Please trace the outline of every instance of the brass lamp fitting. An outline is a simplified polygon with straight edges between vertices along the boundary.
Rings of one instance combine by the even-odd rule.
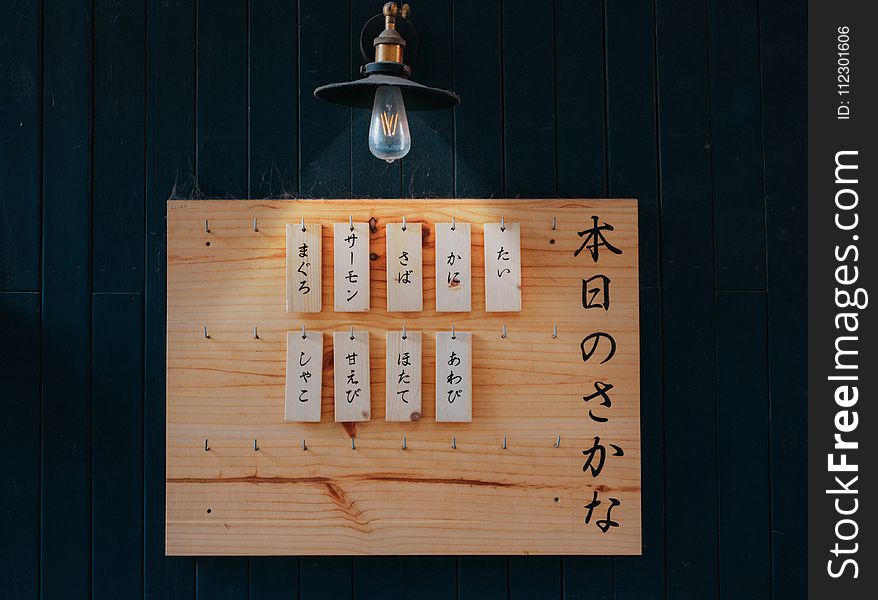
[[[396,29],[396,22],[397,16],[406,19],[410,13],[410,8],[409,4],[403,4],[401,8],[394,2],[389,2],[384,5],[382,12],[385,19],[385,29],[373,42],[375,49],[375,62],[386,62],[403,63],[403,52],[406,42]]]

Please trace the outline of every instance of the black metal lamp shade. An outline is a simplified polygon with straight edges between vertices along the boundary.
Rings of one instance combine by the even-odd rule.
[[[372,109],[376,89],[380,86],[398,86],[402,93],[406,109],[410,111],[444,109],[456,106],[460,100],[459,96],[450,91],[425,86],[410,80],[406,77],[381,73],[368,74],[362,79],[349,82],[333,83],[316,88],[314,94],[318,99],[341,105],[359,108]]]
[[[364,59],[368,61],[370,53],[374,53],[374,61],[363,66],[361,70],[364,77],[358,80],[324,85],[314,90],[314,95],[322,100],[341,105],[372,110],[377,89],[382,86],[395,86],[400,89],[406,111],[419,111],[452,108],[460,102],[460,97],[450,91],[429,87],[410,80],[410,67],[403,61],[403,52],[411,59],[416,53],[419,45],[417,33],[413,25],[408,19],[409,5],[404,3],[400,9],[395,2],[387,2],[380,13],[368,20],[360,33],[360,46]]]

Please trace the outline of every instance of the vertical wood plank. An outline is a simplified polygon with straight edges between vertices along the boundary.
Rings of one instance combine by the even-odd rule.
[[[172,196],[188,197],[193,191],[195,159],[195,7],[187,0],[172,0],[164,3],[147,3],[147,76],[148,86],[146,172],[147,177],[146,216],[146,243],[144,389],[144,595],[144,599],[195,598],[195,562],[193,558],[166,557],[164,551],[165,479],[166,231],[166,200]]]
[[[197,7],[197,170],[197,193],[207,198],[230,198],[247,196],[248,190],[248,58],[247,0],[200,0]]]
[[[719,528],[719,596],[726,598],[771,598],[770,499],[770,461],[763,460],[769,453],[769,416],[766,303],[765,292],[717,292],[717,388]],[[742,452],[751,458],[744,469],[740,460]],[[747,398],[746,406],[742,406],[740,398]],[[749,507],[745,512],[739,509],[743,506]]]
[[[434,224],[435,234],[435,280],[436,308],[437,312],[469,312],[472,308],[472,274],[471,223],[438,223]]]
[[[403,567],[403,558],[399,556],[369,556],[367,557],[355,557],[353,561],[353,599],[358,600],[389,600],[406,598],[405,582]]]
[[[208,559],[198,559],[196,568],[197,600],[212,600],[220,598],[234,600],[247,600],[249,591],[249,573],[248,560],[237,557],[212,557]]]
[[[333,283],[335,312],[363,312],[370,310],[370,232],[368,223],[347,222],[334,224]]]
[[[589,556],[577,557],[567,556],[562,559],[563,573],[562,580],[563,592],[562,596],[564,600],[614,600],[614,576],[613,564],[616,557],[607,557]]]
[[[452,89],[465,100],[453,110],[454,136],[454,193],[457,198],[478,197],[503,197],[502,84],[502,71],[500,25],[500,0],[489,0],[475,3],[462,0],[453,0],[452,13],[453,20]],[[477,55],[480,60],[472,60]]]
[[[331,3],[306,0],[299,3],[299,197],[350,197],[351,143],[350,109],[329,104],[314,97],[313,90],[320,85],[348,80],[350,71],[350,37],[348,29],[339,25],[339,5]]]
[[[9,448],[14,448],[15,452],[4,452],[1,464],[5,476],[0,491],[0,514],[5,516],[4,534],[0,538],[0,560],[3,575],[0,579],[0,596],[13,600],[39,597],[40,545],[40,297],[38,293],[0,292],[0,319],[4,324],[4,334],[0,339],[0,381],[4,382],[4,401],[0,403],[0,437]]]
[[[322,312],[322,225],[317,223],[304,224],[298,223],[286,225],[286,311],[296,313],[311,313]]]
[[[608,197],[630,197],[638,199],[640,279],[641,286],[658,286],[660,266],[657,134],[656,110],[655,39],[654,0],[635,0],[628,2],[606,2],[607,137]]]
[[[608,2],[604,3],[605,33],[608,197],[634,197],[638,199],[640,282],[641,288],[641,390],[642,488],[643,492],[642,519],[643,556],[639,557],[613,557],[613,590],[617,598],[665,598],[664,471],[661,452],[663,436],[661,361],[662,357],[660,271],[658,174],[657,157],[654,2],[650,0],[635,0],[631,2]],[[590,570],[596,568],[594,563],[589,563]]]
[[[405,597],[427,600],[447,600],[456,597],[457,581],[457,557],[449,556],[410,556],[405,558]]]
[[[710,134],[714,204],[714,230],[716,285],[718,289],[765,289],[765,209],[763,197],[759,53],[758,32],[758,0],[711,1],[707,5],[709,35],[710,83]]]
[[[402,161],[403,187],[409,197],[447,197],[453,195],[454,142],[453,138],[452,109],[408,112],[412,141],[411,151]],[[413,80],[429,86],[450,90],[452,79],[452,0],[432,0],[428,3],[413,4],[412,19],[418,31],[418,54],[411,63]]]
[[[282,598],[286,600],[297,600],[299,596],[299,559],[295,557],[256,557],[250,559],[249,584],[249,600],[276,600]]]
[[[299,560],[301,564],[300,581],[300,600],[321,600],[325,598],[351,598],[353,594],[353,565],[351,557],[334,556],[336,557],[303,557]]]
[[[94,234],[92,256],[93,287],[96,292],[121,291],[143,292],[144,286],[144,185],[145,171],[144,154],[145,132],[145,11],[143,3],[137,0],[97,0],[95,4],[94,43],[94,179],[93,204]]]
[[[508,597],[508,559],[504,557],[490,556],[460,556],[459,561],[458,584],[458,600],[504,599]]]
[[[90,269],[91,217],[90,68],[92,57],[92,2],[78,0],[64,3],[47,3],[44,11],[43,215],[42,376],[41,595],[47,598],[86,598],[90,597],[91,501],[91,472],[90,463],[91,421],[90,416],[91,292]]]
[[[142,595],[143,517],[143,299],[141,294],[95,294],[93,298],[92,389],[92,574],[92,599],[134,598]]]
[[[759,5],[760,51],[762,78],[762,99],[768,302],[770,414],[772,501],[771,525],[772,537],[772,591],[775,597],[804,597],[807,592],[807,534],[802,525],[807,519],[807,508],[801,500],[807,493],[807,416],[803,410],[807,396],[807,332],[806,288],[807,200],[806,168],[807,162],[807,69],[802,57],[807,54],[807,6],[796,2],[768,3],[762,1]]]
[[[249,157],[248,198],[292,197],[298,194],[298,19],[296,3],[271,0],[249,0],[248,58],[249,80],[248,143]]]
[[[558,557],[546,556],[514,556],[509,558],[509,600],[523,600],[533,598],[549,600],[562,598],[562,585],[561,562]]]
[[[502,0],[502,31],[505,193],[511,197],[553,197],[556,192],[554,63],[553,30],[554,25],[552,10],[536,10],[528,0]]]
[[[336,422],[354,422],[367,421],[371,419],[370,348],[369,331],[333,332],[334,384],[334,413]]]
[[[311,331],[289,331],[286,336],[287,342],[285,382],[285,411],[284,422],[319,422],[321,418],[321,401],[323,366],[323,333]]]
[[[386,299],[388,312],[421,312],[423,308],[423,272],[422,249],[422,223],[387,223],[385,228],[386,238]]]
[[[713,225],[710,170],[708,83],[707,59],[703,49],[707,43],[705,5],[685,0],[669,0],[657,6],[658,94],[660,136],[663,326],[666,489],[682,491],[666,505],[667,590],[669,598],[712,597],[717,596],[717,541],[716,440]]]
[[[386,331],[386,375],[385,379],[386,395],[385,403],[386,409],[385,420],[390,421],[412,422],[419,420],[422,413],[422,340],[423,336],[421,332],[413,331]]]
[[[519,223],[484,223],[485,302],[486,312],[519,312],[521,308],[521,244]]]
[[[662,339],[662,301],[660,288],[641,288],[640,309],[641,339],[641,447],[642,523],[643,556],[623,557],[613,557],[614,591],[616,598],[641,598],[653,600],[665,598],[665,503],[667,495],[664,484],[664,445],[662,424],[663,420]]]
[[[3,224],[0,235],[0,290],[38,290],[40,286],[40,162],[41,134],[40,123],[42,75],[40,71],[41,41],[41,3],[34,0],[9,3],[6,16],[0,23],[0,179],[3,183]]]
[[[605,95],[604,29],[604,3],[599,0],[557,0],[554,4],[554,35],[556,135],[557,193],[559,197],[605,197],[606,176]]]
[[[472,392],[473,388],[472,373],[473,356],[472,341],[472,332],[436,332],[435,344],[436,368],[435,418],[437,422],[472,422],[473,401]]]

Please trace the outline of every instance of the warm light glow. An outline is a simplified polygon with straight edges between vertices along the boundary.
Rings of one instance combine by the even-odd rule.
[[[387,112],[382,112],[381,115],[382,126],[385,136],[392,137],[395,135],[397,127],[399,115],[398,113],[391,114]]]
[[[369,148],[373,155],[390,163],[405,156],[409,152],[411,145],[410,135],[404,102],[400,88],[396,86],[380,86],[376,90],[369,133]]]

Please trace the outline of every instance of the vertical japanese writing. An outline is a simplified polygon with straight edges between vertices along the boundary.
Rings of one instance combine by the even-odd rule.
[[[333,337],[334,390],[335,421],[340,422],[363,421],[369,420],[371,411],[370,388],[370,377],[369,336],[367,331],[351,331],[345,332],[334,332]]]
[[[519,223],[486,223],[484,227],[485,283],[486,312],[521,311],[521,248]]]
[[[472,420],[472,334],[468,332],[437,332],[436,337],[436,420],[440,422],[468,422]]]
[[[389,223],[386,227],[386,265],[387,287],[387,310],[391,312],[419,312],[423,310],[422,258],[422,225],[418,223]]]
[[[334,228],[334,308],[336,312],[355,312],[368,311],[370,307],[369,256],[369,231],[367,223],[335,223]]]
[[[386,339],[386,421],[418,421],[421,416],[421,397],[422,369],[421,365],[422,337],[421,332],[405,331],[387,331]]]
[[[322,273],[322,227],[318,224],[288,224],[286,228],[287,241],[286,258],[287,262],[286,285],[286,312],[320,312],[322,308]]]
[[[600,260],[602,251],[620,255],[623,251],[613,245],[606,234],[615,230],[613,226],[605,222],[601,224],[599,216],[593,215],[591,226],[576,232],[581,242],[573,254],[575,258],[585,253],[596,263]],[[582,339],[579,348],[582,362],[599,366],[611,362],[617,351],[617,344],[613,334],[598,330],[587,333]],[[582,471],[593,480],[600,478],[610,457],[624,457],[624,450],[619,444],[602,441],[601,435],[595,435],[590,446],[582,450],[583,460]],[[611,280],[605,273],[598,273],[588,277],[583,277],[581,285],[581,305],[584,310],[603,309],[600,314],[607,314],[611,308]],[[601,532],[606,533],[619,526],[619,522],[613,519],[612,510],[622,505],[621,500],[613,495],[603,499],[597,490],[592,490],[592,497],[583,505],[586,511],[583,521],[585,525],[594,524]],[[589,391],[581,397],[586,406],[589,419],[599,427],[610,420],[609,409],[613,406],[609,392],[614,389],[614,384],[596,379],[593,383],[594,392]],[[603,518],[595,518],[595,510],[601,511]]]
[[[435,256],[436,290],[436,310],[442,312],[467,312],[471,310],[471,227],[469,223],[436,223],[436,252]]]
[[[304,422],[317,422],[321,419],[322,358],[323,343],[322,333],[310,331],[306,332],[287,332],[286,388],[285,393],[285,421]]]

